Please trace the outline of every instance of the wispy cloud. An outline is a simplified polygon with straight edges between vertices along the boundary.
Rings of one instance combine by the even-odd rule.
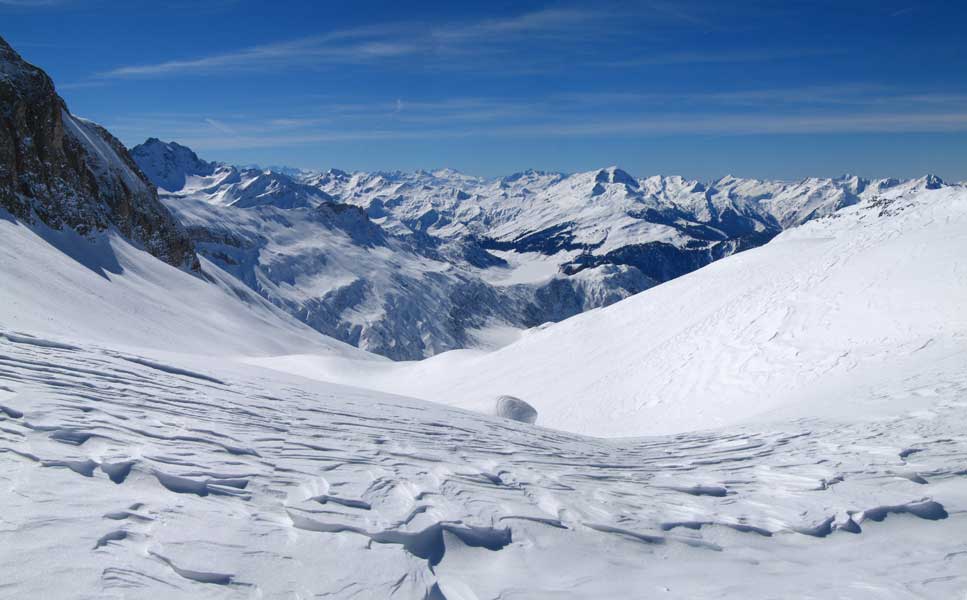
[[[870,110],[889,111],[918,110],[922,112],[935,110],[939,108],[958,109],[967,108],[967,93],[919,91],[914,93],[900,88],[879,84],[857,82],[845,84],[823,85],[810,85],[779,88],[737,89],[722,91],[667,91],[647,93],[623,92],[593,92],[564,94],[560,97],[579,106],[593,107],[598,106],[618,107],[639,106],[655,107],[670,106],[715,109],[741,108],[751,110],[801,109],[805,107],[814,107],[830,110],[848,107],[864,107]]]
[[[320,35],[259,45],[198,57],[147,64],[123,66],[97,74],[101,78],[138,78],[219,72],[260,71],[283,68],[385,63],[408,57],[420,57],[422,67],[450,64],[454,56],[465,56],[476,61],[491,54],[504,52],[515,42],[553,39],[566,44],[578,43],[604,28],[613,14],[608,8],[590,9],[548,9],[526,13],[508,18],[429,25],[414,23],[398,23],[360,27],[334,31]],[[625,28],[619,21],[608,25],[607,32],[611,37],[617,35]]]
[[[604,8],[598,11],[591,11],[580,9],[547,9],[526,13],[513,17],[497,19],[489,19],[474,23],[459,24],[455,26],[439,27],[432,30],[431,35],[437,40],[464,41],[476,41],[482,38],[494,36],[517,36],[525,34],[530,35],[563,35],[572,33],[578,28],[593,26],[612,11]]]
[[[222,121],[210,118],[205,118],[204,121],[206,123],[216,130],[222,133],[230,135],[237,135],[236,130],[222,122]]]
[[[832,115],[711,115],[707,116],[675,115],[619,120],[512,128],[501,133],[511,135],[583,136],[671,134],[728,134],[732,135],[785,134],[904,133],[959,132],[967,131],[967,111],[962,112],[928,114],[916,113],[877,114],[859,113]]]
[[[336,64],[357,63],[400,56],[414,52],[416,47],[404,43],[379,40],[389,32],[382,28],[371,27],[343,31],[278,43],[255,46],[236,51],[223,53],[187,60],[175,60],[152,64],[121,67],[99,75],[106,78],[123,78],[160,76],[189,73],[205,73],[216,71],[261,70],[282,67],[293,67],[310,64]]]
[[[512,102],[489,98],[458,98],[431,100],[397,98],[367,103],[328,103],[298,114],[267,116],[239,115],[151,115],[119,119],[107,124],[127,140],[136,142],[152,134],[170,138],[201,150],[280,148],[342,142],[404,142],[410,140],[488,139],[621,138],[663,135],[748,135],[967,132],[967,94],[922,92],[912,94],[875,84],[854,84],[839,86],[809,86],[800,88],[657,94],[600,93],[552,95],[533,100]]]
[[[103,80],[81,80],[83,81],[70,82],[56,85],[56,89],[61,92],[65,91],[101,87],[107,85],[107,82]]]
[[[506,17],[471,21],[426,23],[396,22],[335,30],[324,34],[257,45],[199,56],[152,63],[120,66],[97,74],[96,79],[111,80],[219,74],[276,72],[285,69],[332,69],[344,66],[381,66],[411,68],[425,72],[462,71],[509,76],[593,68],[637,69],[652,66],[749,63],[787,61],[837,53],[831,48],[768,48],[668,51],[667,37],[677,27],[688,30],[698,26],[711,29],[703,17],[674,4],[656,1],[633,5],[606,3],[590,8],[549,8]],[[644,53],[647,46],[655,48],[651,53]],[[642,27],[642,23],[651,23],[654,27]]]
[[[736,135],[903,133],[967,132],[967,112],[924,115],[920,114],[891,114],[877,115],[855,114],[832,116],[767,116],[763,117],[726,115],[696,118],[688,115],[657,116],[630,120],[605,119],[568,123],[519,124],[510,126],[395,130],[391,129],[363,129],[284,132],[230,136],[203,136],[196,131],[176,139],[198,150],[227,150],[294,147],[325,143],[350,142],[399,142],[413,140],[443,140],[460,138],[531,139],[536,137],[549,138],[642,137],[660,135]]]

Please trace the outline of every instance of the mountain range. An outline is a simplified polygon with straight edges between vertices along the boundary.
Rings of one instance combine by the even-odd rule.
[[[103,128],[71,114],[47,77],[0,40],[0,574],[0,596],[71,598],[420,598],[432,600],[499,598],[951,598],[967,589],[967,402],[967,188],[928,177],[914,180],[810,179],[792,184],[727,178],[702,184],[673,177],[634,178],[616,167],[569,175],[530,172],[494,180],[447,171],[406,173],[295,172],[209,163],[179,145],[150,140],[130,153]]]
[[[326,335],[397,360],[415,360],[457,348],[500,346],[519,337],[519,331],[605,306],[740,251],[765,244],[780,232],[881,194],[940,188],[945,183],[933,176],[904,181],[893,179],[868,180],[853,176],[786,183],[726,177],[707,184],[674,176],[637,178],[616,167],[569,175],[529,171],[494,179],[477,178],[451,170],[403,172],[285,171],[238,167],[206,161],[185,146],[152,138],[130,150],[133,158],[147,178],[158,187],[162,201],[187,229],[199,252],[277,306]]]

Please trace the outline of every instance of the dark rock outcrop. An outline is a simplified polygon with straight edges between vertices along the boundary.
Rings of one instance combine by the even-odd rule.
[[[0,206],[22,221],[32,223],[38,220],[55,229],[71,228],[86,236],[112,227],[156,257],[174,266],[188,270],[198,270],[199,262],[187,233],[159,201],[154,186],[146,180],[121,143],[102,127],[71,115],[47,74],[24,60],[0,37]]]

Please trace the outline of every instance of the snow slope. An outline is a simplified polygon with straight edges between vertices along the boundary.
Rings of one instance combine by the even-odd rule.
[[[181,353],[266,355],[302,348],[313,353],[377,360],[379,358],[322,335],[299,323],[203,259],[201,273],[196,277],[159,261],[112,231],[84,237],[71,230],[56,231],[39,224],[30,228],[0,209],[0,261],[4,285],[0,286],[0,329],[63,339],[166,350],[177,349]]]
[[[166,217],[149,186],[144,195],[119,194],[120,165],[142,181],[112,137],[94,125],[55,111],[51,119],[31,120],[53,135],[63,123],[71,136],[96,136],[64,147],[70,168],[48,178],[34,156],[18,182],[56,181],[54,192],[0,213],[0,598],[421,598],[432,600],[540,598],[950,598],[967,588],[966,373],[964,369],[964,189],[891,185],[883,197],[807,205],[810,216],[847,206],[770,244],[603,310],[540,329],[496,353],[461,351],[418,364],[395,364],[317,334],[208,261],[172,260],[142,236],[123,237],[124,219],[64,221],[62,191],[101,168],[103,187],[87,188],[84,216],[144,210]],[[355,208],[328,203],[288,204],[272,184],[254,188],[250,207],[188,204],[212,247],[245,257],[252,244],[284,259],[269,267],[293,266],[285,249],[319,232],[392,261],[382,230]],[[655,416],[661,426],[693,429],[729,418],[732,427],[617,440],[592,438],[358,387],[388,385],[437,392],[446,403],[471,405],[497,390],[521,395],[542,408],[538,418],[600,430],[605,414],[638,432]],[[610,169],[594,186],[632,186],[627,176]],[[511,279],[543,277],[517,257]],[[577,270],[572,279],[621,266],[605,262]],[[148,220],[169,238],[182,234],[171,222]],[[505,397],[501,403],[529,419],[525,404]],[[220,232],[209,219],[214,213],[233,217]],[[753,204],[730,196],[736,216]],[[306,271],[280,269],[278,284]],[[279,369],[353,384],[314,381]],[[188,243],[173,248],[194,259]],[[0,62],[0,83],[12,72]]]
[[[273,598],[736,598],[813,597],[863,599],[953,598],[967,586],[967,483],[964,475],[967,378],[961,368],[956,379],[922,379],[891,391],[904,410],[874,422],[832,422],[815,419],[619,441],[597,440],[374,392],[307,380],[242,364],[225,357],[148,352],[25,335],[20,319],[11,319],[22,333],[0,338],[0,598]]]
[[[530,333],[524,340],[492,354],[462,351],[420,363],[447,403],[460,404],[473,385],[515,392],[540,406],[539,425],[553,410],[511,384],[544,385],[563,396],[567,385],[584,386],[585,420],[623,403],[611,392],[637,388],[653,356],[677,358],[642,332],[653,303],[664,307],[659,333],[678,333],[683,351],[699,355],[674,374],[697,395],[710,373],[727,399],[737,373],[765,386],[826,366],[816,351],[849,343],[853,370],[816,388],[827,405],[724,428],[618,440],[596,439],[371,390],[312,380],[252,365],[291,347],[311,358],[316,378],[337,371],[357,386],[370,385],[381,369],[413,386],[409,367],[369,357],[303,327],[202,262],[211,283],[165,264],[110,233],[92,237],[29,228],[7,217],[0,219],[0,275],[7,284],[0,291],[0,597],[251,598],[731,598],[820,597],[860,599],[952,598],[967,586],[967,456],[963,316],[944,304],[963,301],[962,240],[964,192],[946,189],[854,209],[781,236],[775,244],[730,259],[621,303]],[[771,261],[796,257],[799,277],[769,282]],[[721,294],[728,281],[736,292],[696,315],[694,300]],[[687,429],[708,425],[710,415],[695,413]],[[615,415],[648,426],[640,412]],[[662,297],[678,287],[681,308]],[[771,318],[768,308],[791,308],[784,318]],[[699,406],[685,391],[676,400]]]
[[[536,407],[540,425],[594,435],[623,436],[673,432],[789,416],[860,416],[895,412],[890,390],[907,388],[911,381],[938,382],[961,376],[967,359],[967,190],[961,186],[922,191],[900,188],[785,232],[765,246],[723,260],[611,306],[527,332],[520,341],[492,353],[466,351],[449,353],[418,363],[352,366],[319,371],[312,357],[266,358],[260,364],[332,380],[360,380],[370,386],[487,412],[499,395],[515,395]]]

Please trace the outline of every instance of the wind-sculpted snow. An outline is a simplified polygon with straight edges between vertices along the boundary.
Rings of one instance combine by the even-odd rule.
[[[597,440],[389,395],[299,379],[210,357],[119,353],[71,339],[42,342],[27,332],[4,331],[0,343],[0,567],[3,597],[84,597],[583,598],[621,597],[716,598],[806,597],[903,598],[956,597],[967,585],[966,377],[893,390],[907,409],[886,418],[857,422],[801,419],[652,438]]]

